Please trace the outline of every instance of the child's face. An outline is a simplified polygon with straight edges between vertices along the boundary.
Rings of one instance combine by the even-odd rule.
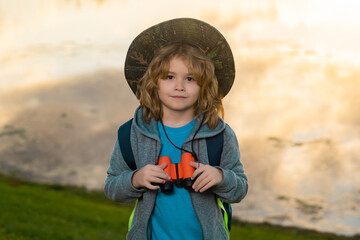
[[[165,114],[169,113],[172,114],[188,114],[194,116],[194,108],[193,108],[199,97],[200,91],[200,87],[197,83],[193,77],[192,73],[190,73],[186,62],[184,62],[181,58],[175,57],[170,60],[169,72],[166,79],[159,79],[158,85],[159,85],[158,95],[162,104],[163,112]]]

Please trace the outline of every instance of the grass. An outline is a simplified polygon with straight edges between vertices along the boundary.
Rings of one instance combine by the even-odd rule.
[[[102,239],[125,239],[128,219],[132,209],[132,205],[115,203],[107,199],[102,192],[92,191],[88,191],[84,188],[65,186],[54,184],[39,184],[0,175],[0,239],[10,240],[61,239],[77,239],[81,240]],[[308,239],[333,240],[354,239],[360,239],[358,238],[342,237],[331,234],[327,234],[295,228],[288,228],[266,224],[257,224],[235,221],[232,227],[231,234],[231,240],[241,239],[254,240],[260,239],[263,240],[289,240],[295,239],[299,240]]]
[[[127,219],[131,212],[131,207],[126,205],[120,205],[113,203],[108,200],[100,192],[89,192],[84,189],[57,185],[44,185],[31,183],[2,177],[0,183],[0,239],[70,239],[124,239],[127,231]]]
[[[3,131],[5,132],[0,132],[0,137],[4,136],[8,136],[17,135],[15,134],[22,136],[20,137],[24,137],[25,135],[25,129],[10,129],[12,130]]]

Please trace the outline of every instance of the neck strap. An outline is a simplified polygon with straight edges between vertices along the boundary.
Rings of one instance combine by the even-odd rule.
[[[182,151],[192,154],[192,155],[197,163],[198,161],[197,157],[194,151],[193,144],[195,137],[199,131],[203,124],[205,117],[204,115],[201,121],[200,125],[196,131],[191,141],[191,146],[192,150],[190,151],[187,150],[177,146],[172,142],[168,136],[163,123],[161,117],[160,120],[161,124],[164,131],[165,135],[171,144],[176,148]]]

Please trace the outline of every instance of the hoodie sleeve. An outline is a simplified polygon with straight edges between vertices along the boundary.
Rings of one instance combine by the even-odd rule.
[[[223,173],[223,181],[218,185],[213,187],[212,191],[224,201],[226,202],[233,203],[240,202],[246,195],[248,190],[248,186],[247,177],[244,171],[244,168],[240,160],[240,154],[238,142],[235,134],[231,128],[226,124],[224,132],[223,152],[222,152],[219,169],[221,169]]]
[[[132,184],[132,176],[137,170],[133,171],[129,168],[124,160],[119,146],[118,141],[116,141],[111,157],[110,162],[110,166],[107,171],[107,178],[105,182],[104,191],[106,196],[110,199],[114,201],[118,201],[126,203],[132,202],[141,197],[146,190],[145,188],[137,189]]]

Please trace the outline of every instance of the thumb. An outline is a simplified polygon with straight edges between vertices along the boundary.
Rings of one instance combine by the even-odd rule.
[[[191,164],[189,165],[197,169],[198,168],[200,167],[200,163],[198,162],[192,162],[188,163]]]
[[[163,169],[165,169],[166,168],[168,164],[165,162],[159,165],[158,166]]]

